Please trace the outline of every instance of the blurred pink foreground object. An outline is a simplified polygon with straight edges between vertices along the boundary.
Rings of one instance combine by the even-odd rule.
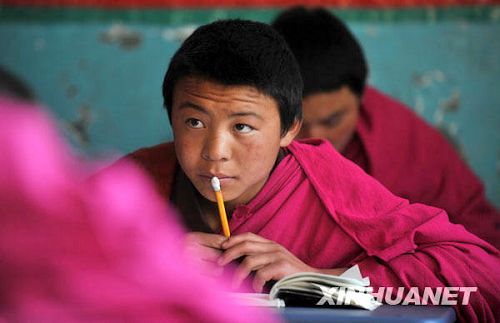
[[[216,284],[201,277],[182,254],[183,231],[177,224],[171,211],[162,203],[149,183],[135,167],[124,163],[90,179],[85,178],[91,170],[71,156],[59,138],[54,126],[39,108],[0,97],[0,320],[21,322],[128,321],[152,322],[157,321],[180,322],[186,321],[207,322],[261,322],[272,321],[277,318],[256,308],[240,308],[229,300]]]

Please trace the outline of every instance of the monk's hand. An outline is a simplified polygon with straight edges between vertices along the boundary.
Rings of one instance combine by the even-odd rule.
[[[307,272],[315,271],[315,269],[307,265],[296,257],[284,247],[277,243],[252,233],[244,233],[244,234],[232,236],[221,244],[224,251],[218,262],[221,267],[241,257],[245,257],[236,270],[233,283],[233,287],[238,287],[248,277],[251,272],[255,273],[254,279],[252,284],[255,292],[261,292],[266,282],[272,280],[278,280],[287,275],[299,272]]]
[[[221,275],[223,271],[223,267],[217,266],[217,262],[223,252],[222,247],[222,243],[228,239],[222,235],[199,232],[191,232],[186,234],[185,241],[185,252],[195,266],[199,269],[200,273],[204,275],[216,277]]]

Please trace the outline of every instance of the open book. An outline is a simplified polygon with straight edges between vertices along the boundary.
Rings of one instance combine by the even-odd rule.
[[[372,291],[368,277],[362,277],[358,266],[356,265],[339,276],[307,272],[294,274],[287,276],[276,282],[271,289],[269,294],[251,293],[235,293],[231,295],[241,304],[255,306],[270,306],[274,307],[293,306],[352,306],[366,309],[373,310],[381,305],[374,297],[371,293]]]

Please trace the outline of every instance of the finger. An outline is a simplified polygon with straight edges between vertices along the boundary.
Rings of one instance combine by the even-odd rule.
[[[269,281],[273,280],[277,281],[287,275],[285,274],[286,270],[283,268],[287,266],[281,261],[276,261],[264,266],[256,271],[252,284],[254,291],[258,292],[262,292],[265,284]]]
[[[194,261],[198,261],[203,260],[209,262],[213,265],[215,265],[222,253],[222,249],[217,249],[205,246],[199,243],[197,236],[198,235],[194,235],[189,238],[185,239],[190,242],[188,242],[184,251],[185,255],[189,258],[193,259]]]
[[[264,242],[271,242],[271,241],[253,233],[249,232],[241,234],[232,236],[222,243],[222,248],[224,249],[228,249],[232,247],[237,244],[241,243],[245,241]]]
[[[214,264],[217,263],[222,253],[222,251],[218,249],[208,248],[209,247],[204,247],[199,250],[200,256],[201,259],[212,263]]]
[[[266,253],[262,254],[254,255],[245,257],[245,258],[235,271],[233,279],[232,287],[235,288],[239,287],[244,280],[249,276],[252,271],[256,271],[272,262],[277,254],[274,253]]]
[[[243,256],[247,256],[262,253],[267,253],[279,250],[277,249],[280,247],[274,243],[266,242],[258,242],[245,240],[237,244],[230,248],[225,250],[222,254],[218,261],[219,265],[223,266]]]
[[[187,243],[191,243],[198,244],[208,247],[216,249],[222,249],[222,243],[228,239],[224,236],[222,235],[200,232],[190,232],[192,233],[188,233],[186,238],[187,242]]]
[[[205,262],[209,263],[213,266],[216,266],[222,251],[202,246],[193,246],[184,250],[184,255],[186,259],[194,263],[198,263]]]
[[[190,267],[195,268],[198,273],[205,276],[210,276],[217,277],[221,275],[224,269],[223,267],[217,266],[213,260],[209,259],[204,259],[199,256],[199,250],[193,250],[192,249],[193,253],[186,255],[188,256],[186,259]],[[206,249],[212,249],[210,248],[203,248]]]

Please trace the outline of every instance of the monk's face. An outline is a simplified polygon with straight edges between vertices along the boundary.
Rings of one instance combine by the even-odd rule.
[[[177,157],[182,168],[197,190],[208,200],[215,201],[215,196],[210,183],[211,177],[216,176],[220,179],[223,194],[227,207],[234,207],[248,202],[258,193],[267,180],[276,160],[280,148],[289,144],[298,130],[288,132],[285,136],[281,136],[280,117],[277,103],[274,99],[249,86],[227,86],[197,78],[183,78],[174,87],[172,111],[172,126]]]
[[[303,110],[304,122],[299,137],[304,138],[314,137],[315,138],[323,138],[329,140],[338,151],[342,152],[355,132],[359,113],[359,99],[346,85],[339,90],[328,92],[322,92],[306,96],[303,100]]]

